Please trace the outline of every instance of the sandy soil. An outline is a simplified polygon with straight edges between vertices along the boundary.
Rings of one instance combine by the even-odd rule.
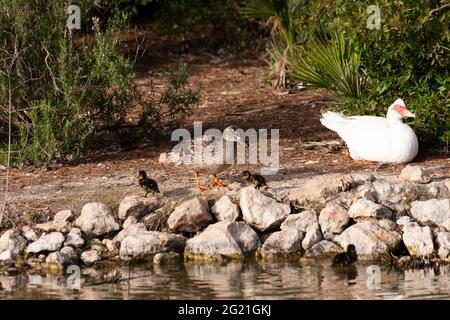
[[[294,90],[279,91],[262,84],[268,69],[260,59],[261,52],[249,52],[236,55],[205,51],[205,39],[195,39],[187,43],[186,38],[162,39],[151,33],[147,33],[149,44],[146,54],[137,62],[135,83],[145,92],[149,92],[152,86],[159,91],[163,85],[162,71],[168,66],[181,58],[188,62],[190,71],[189,87],[201,90],[201,103],[192,110],[192,114],[184,120],[182,127],[192,129],[193,121],[203,121],[203,129],[212,128],[223,129],[227,126],[233,124],[245,129],[253,128],[280,129],[280,169],[276,175],[267,177],[267,181],[280,181],[333,172],[361,173],[374,171],[379,164],[353,161],[346,153],[346,148],[335,133],[321,126],[319,119],[321,112],[327,108],[327,102],[323,94]],[[43,167],[11,168],[11,182],[8,197],[8,211],[19,220],[30,219],[45,220],[58,210],[63,209],[78,210],[84,203],[94,200],[117,205],[122,195],[140,192],[136,180],[138,170],[145,169],[156,179],[166,194],[189,194],[194,193],[192,172],[183,167],[176,167],[158,163],[160,153],[170,151],[174,144],[168,135],[158,140],[150,140],[131,145],[119,139],[100,139],[82,161],[76,163],[52,165]],[[446,155],[420,153],[414,163],[428,168],[434,177],[450,177],[450,157]],[[392,165],[380,169],[377,174],[398,174],[405,165]],[[223,174],[225,178],[236,178],[245,167],[234,166]],[[253,171],[257,167],[245,166]],[[1,173],[4,182],[5,169]],[[6,191],[2,182],[2,194]]]

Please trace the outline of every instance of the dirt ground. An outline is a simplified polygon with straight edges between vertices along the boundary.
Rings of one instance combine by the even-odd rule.
[[[210,128],[222,129],[233,124],[245,130],[251,128],[280,129],[280,169],[276,175],[267,177],[268,182],[333,172],[370,172],[375,170],[379,164],[354,161],[345,153],[345,146],[336,134],[322,126],[319,121],[321,112],[328,106],[323,94],[296,90],[279,91],[263,84],[268,68],[261,59],[261,52],[249,52],[237,54],[227,54],[220,51],[205,51],[205,39],[192,37],[190,41],[185,40],[189,37],[161,38],[150,32],[145,35],[149,41],[146,54],[137,61],[135,82],[143,92],[150,92],[151,85],[159,91],[163,85],[162,73],[168,65],[173,64],[181,58],[188,63],[190,72],[188,87],[201,90],[201,102],[183,122],[182,127],[192,129],[194,121],[202,121],[204,130]],[[158,163],[160,152],[169,152],[174,145],[168,134],[161,139],[145,141],[131,145],[119,140],[99,140],[94,149],[90,151],[81,162],[43,167],[12,168],[8,198],[8,211],[33,219],[34,212],[46,212],[48,216],[60,209],[79,210],[80,206],[89,201],[95,200],[117,205],[122,195],[140,192],[136,184],[137,171],[143,169],[158,181],[161,190],[187,189],[193,186],[192,172],[183,167],[176,167]],[[448,177],[450,173],[450,158],[448,154],[428,154],[421,152],[413,162],[429,169],[433,177]],[[376,171],[381,174],[398,174],[405,165],[390,165]],[[224,173],[225,177],[236,177],[244,168],[236,165]],[[36,220],[47,220],[45,215]],[[2,169],[3,182],[6,171]],[[257,167],[244,166],[253,170]],[[2,194],[6,191],[2,184]]]

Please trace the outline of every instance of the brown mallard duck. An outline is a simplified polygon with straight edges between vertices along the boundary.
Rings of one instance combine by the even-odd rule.
[[[225,170],[234,163],[233,159],[228,159],[229,156],[226,150],[224,142],[232,142],[237,144],[246,145],[243,137],[237,131],[239,128],[235,126],[230,126],[224,129],[221,139],[217,139],[217,136],[205,134],[200,137],[194,139],[188,144],[178,150],[182,152],[175,163],[177,165],[183,164],[189,167],[194,171],[195,185],[196,188],[201,191],[205,191],[211,187],[224,187],[225,185],[218,177],[217,175]],[[213,180],[210,187],[200,184],[200,174],[213,175]],[[216,151],[220,144],[222,144],[224,152],[222,153]],[[196,157],[193,151],[201,153],[201,157]],[[236,157],[236,152],[234,152],[232,156]]]

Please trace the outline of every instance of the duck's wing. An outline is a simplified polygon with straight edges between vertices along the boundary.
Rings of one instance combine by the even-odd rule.
[[[195,138],[194,139],[177,145],[172,152],[174,155],[172,161],[175,165],[179,165],[183,164],[187,165],[194,166],[202,165],[204,161],[203,158],[205,151],[215,147],[217,143],[213,136],[205,135],[204,136]],[[198,157],[194,156],[197,154],[201,155]]]
[[[371,116],[355,116],[347,117],[341,114],[333,112],[326,112],[320,120],[324,126],[336,132],[347,142],[347,140],[357,140],[366,138],[373,135],[382,134],[389,131],[390,125],[386,118]]]

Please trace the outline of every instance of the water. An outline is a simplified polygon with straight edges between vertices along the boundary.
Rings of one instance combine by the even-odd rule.
[[[379,290],[372,283],[369,290],[368,281],[370,276],[367,272],[367,266],[359,265],[349,268],[339,269],[331,268],[328,261],[303,266],[295,262],[287,263],[232,262],[222,265],[211,265],[190,263],[166,266],[141,266],[130,269],[124,266],[114,270],[125,279],[117,283],[105,283],[100,278],[102,273],[91,268],[82,271],[82,285],[80,290],[67,288],[67,275],[61,276],[32,274],[16,276],[0,276],[0,299],[179,299],[450,299],[450,286],[449,267],[443,266],[437,269],[402,271],[395,271],[388,267],[381,267]]]

